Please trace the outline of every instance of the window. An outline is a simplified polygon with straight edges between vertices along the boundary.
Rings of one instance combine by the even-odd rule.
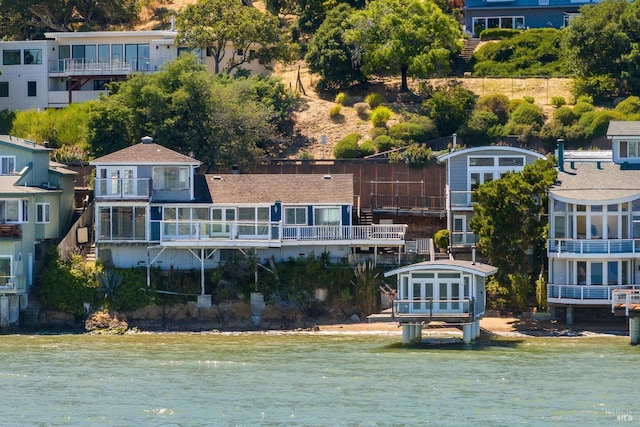
[[[50,221],[50,204],[48,203],[37,203],[36,206],[36,222],[39,223],[49,223]]]
[[[9,86],[8,82],[0,82],[0,97],[9,97]]]
[[[238,234],[245,236],[263,236],[268,235],[270,215],[269,214],[269,207],[240,207],[238,210]]]
[[[620,141],[620,158],[635,157],[640,157],[640,141]]]
[[[18,49],[14,50],[3,50],[3,65],[19,65],[21,64],[20,57],[20,51],[21,50]]]
[[[167,167],[153,167],[153,186],[154,190],[185,190],[189,188],[190,168],[187,166],[171,166]]]
[[[337,226],[341,225],[341,213],[339,207],[329,207],[325,208],[314,208],[314,225],[332,225]]]
[[[291,207],[289,208],[285,208],[285,225],[307,225],[306,214],[307,210],[306,207]]]
[[[24,222],[28,221],[27,213],[28,209],[28,203],[26,200],[16,199],[7,199],[5,200],[0,200],[0,223],[17,223]]]
[[[15,172],[15,164],[16,160],[15,156],[0,156],[0,174],[3,175],[7,175],[11,174]]]
[[[494,166],[494,158],[492,157],[470,157],[469,160],[469,166]]]
[[[107,90],[107,85],[113,82],[115,80],[109,79],[95,79],[97,80],[93,80],[93,90]]]
[[[149,44],[127,44],[124,49],[125,57],[125,61],[130,65],[132,70],[144,70],[148,71],[150,69],[149,56]]]
[[[13,277],[12,271],[11,267],[12,267],[12,256],[2,256],[0,259],[0,285],[4,285],[8,282],[12,281]]]
[[[24,63],[25,65],[30,64],[42,64],[42,50],[40,49],[25,49],[24,52]]]
[[[110,207],[100,207],[98,213],[98,235],[100,240],[145,240],[146,236],[146,206],[112,206]]]
[[[29,97],[33,97],[37,96],[37,82],[33,81],[29,81],[28,83],[27,81],[27,93]]]

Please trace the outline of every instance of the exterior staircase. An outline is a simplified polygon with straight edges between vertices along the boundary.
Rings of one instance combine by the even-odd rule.
[[[96,258],[95,243],[92,243],[88,248],[88,252],[86,253],[84,258],[86,262],[87,261],[94,262],[96,261]]]
[[[363,209],[362,208],[361,213],[359,220],[359,225],[372,225],[373,223],[373,214],[371,210],[369,209]]]
[[[461,53],[460,56],[463,60],[468,61],[471,57],[479,45],[480,43],[480,39],[478,38],[473,38],[469,39],[465,39],[463,48]]]

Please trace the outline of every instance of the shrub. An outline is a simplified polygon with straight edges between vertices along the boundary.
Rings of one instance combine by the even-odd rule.
[[[572,109],[566,106],[562,106],[555,111],[553,115],[553,120],[559,122],[564,126],[568,126],[574,123],[576,119],[575,115]]]
[[[337,117],[341,115],[341,113],[342,105],[338,104],[335,104],[329,111],[329,115],[332,119]]]
[[[640,97],[636,96],[629,96],[618,104],[614,109],[615,111],[620,113],[624,115],[627,119],[632,120],[637,120],[640,113]]]
[[[492,28],[483,30],[480,34],[481,41],[498,40],[502,40],[509,39],[521,33],[521,31],[519,30],[504,28]]]
[[[450,240],[450,231],[447,229],[442,229],[437,231],[434,235],[434,243],[437,247],[441,249],[445,249],[449,246]]]
[[[585,127],[587,131],[587,135],[591,138],[596,138],[605,135],[610,121],[613,120],[625,120],[625,118],[620,112],[613,110],[604,110],[595,112],[589,125]]]
[[[576,100],[576,104],[581,103],[593,104],[593,97],[589,95],[583,94],[582,94],[578,96]]]
[[[358,145],[358,141],[361,137],[361,135],[357,133],[352,133],[339,140],[334,148],[333,153],[335,158],[360,158],[360,150]]]
[[[365,102],[369,105],[371,109],[375,109],[376,108],[384,103],[384,99],[382,95],[378,93],[369,93],[365,98]]]
[[[336,104],[345,105],[348,101],[348,96],[345,92],[341,92],[337,94],[335,98],[335,102]]]
[[[138,268],[134,269],[120,269],[114,270],[121,276],[121,283],[111,295],[109,303],[109,308],[114,310],[127,311],[136,310],[146,306],[154,302],[156,294],[153,289],[146,286],[146,270]]]
[[[370,115],[370,119],[374,127],[382,127],[386,126],[387,121],[392,117],[392,111],[388,107],[382,106],[378,106],[372,111]]]
[[[387,135],[380,135],[374,139],[374,142],[377,148],[377,151],[380,152],[388,151],[389,150],[396,146],[396,144],[392,138]]]
[[[544,116],[540,108],[532,104],[528,103],[524,103],[514,110],[509,120],[517,124],[542,125],[544,122]]]
[[[500,94],[494,94],[481,97],[477,100],[475,108],[479,110],[486,110],[492,112],[498,119],[501,124],[506,124],[508,120],[510,101],[506,95]]]
[[[370,105],[365,102],[358,102],[354,104],[354,108],[356,111],[359,117],[363,119],[368,119],[368,114],[369,106]]]
[[[578,101],[573,108],[573,112],[576,119],[580,119],[581,116],[585,113],[591,111],[595,111],[595,107],[590,103],[589,103],[582,101]]]
[[[418,144],[412,144],[404,150],[400,152],[393,152],[389,154],[389,161],[393,163],[403,163],[411,167],[422,167],[430,163],[434,157],[431,149]]]
[[[379,136],[388,134],[388,132],[387,128],[383,127],[372,127],[369,131],[369,135],[372,140],[374,140]]]
[[[468,141],[470,145],[481,145],[490,143],[493,138],[502,134],[503,128],[498,118],[493,112],[486,110],[474,110],[468,122],[461,130],[461,135],[465,136],[465,141]]]
[[[535,104],[535,98],[531,96],[523,96],[523,100],[527,103],[531,104]]]
[[[564,97],[560,96],[552,96],[551,99],[551,103],[554,107],[558,108],[564,106],[566,103],[566,101]]]
[[[360,151],[360,157],[364,157],[375,154],[376,152],[376,146],[373,141],[369,140],[365,140],[359,147]]]
[[[428,115],[435,121],[439,135],[450,135],[465,124],[474,106],[476,97],[474,93],[464,88],[460,81],[455,80],[434,90],[430,98],[423,103],[423,107],[428,110]]]
[[[618,82],[614,77],[603,75],[598,75],[594,76],[580,76],[575,79],[572,90],[574,97],[577,97],[584,94],[592,97],[592,102],[603,102],[617,95]]]

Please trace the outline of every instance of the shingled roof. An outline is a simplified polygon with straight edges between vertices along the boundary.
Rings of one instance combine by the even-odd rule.
[[[226,174],[224,175],[206,175],[207,185],[214,204],[257,204],[272,203],[277,200],[287,204],[353,204],[353,176],[349,174],[329,175],[307,174]]]
[[[90,164],[94,165],[108,163],[123,165],[157,164],[183,164],[188,163],[197,166],[201,165],[201,162],[188,156],[184,155],[160,145],[153,143],[138,143],[138,144],[125,148],[95,159]]]
[[[615,137],[640,137],[640,121],[610,121],[607,132],[608,139]]]

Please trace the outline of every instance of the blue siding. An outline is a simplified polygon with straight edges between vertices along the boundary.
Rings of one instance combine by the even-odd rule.
[[[347,205],[342,205],[342,225],[351,225],[351,220],[350,207]]]
[[[270,213],[271,221],[281,221],[282,219],[282,203],[280,202],[276,202],[275,204],[270,207]]]
[[[308,206],[307,208],[308,212],[307,219],[308,225],[314,225],[313,210],[313,206]]]

